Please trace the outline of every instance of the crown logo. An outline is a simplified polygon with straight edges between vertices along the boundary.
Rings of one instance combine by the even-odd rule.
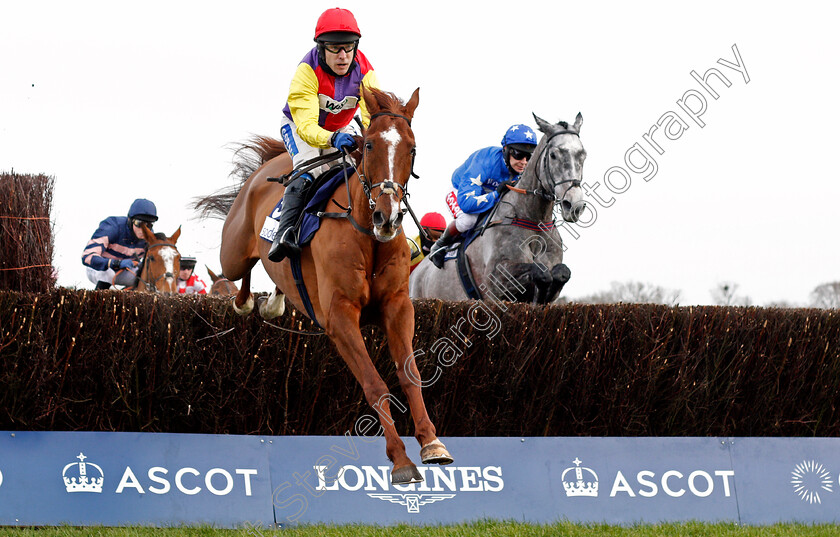
[[[100,466],[93,463],[88,463],[84,462],[87,457],[81,452],[77,457],[81,462],[67,464],[62,471],[63,480],[68,493],[77,492],[90,492],[101,493],[104,479],[104,474]],[[93,470],[92,474],[88,475],[91,470]]]
[[[567,497],[583,496],[588,497],[597,497],[598,493],[598,476],[592,469],[584,467],[580,467],[581,461],[577,457],[573,462],[576,467],[570,467],[565,470],[561,476],[561,478]],[[584,474],[590,480],[585,480]],[[573,471],[574,475],[570,475]]]

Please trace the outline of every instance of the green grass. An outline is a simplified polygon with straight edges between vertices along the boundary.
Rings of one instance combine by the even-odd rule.
[[[313,525],[272,531],[260,529],[222,530],[204,527],[163,529],[153,528],[58,527],[54,528],[0,528],[0,537],[46,536],[69,537],[215,537],[241,536],[262,537],[274,536],[295,537],[366,537],[370,536],[401,537],[407,536],[438,537],[596,537],[759,537],[791,536],[804,537],[840,536],[840,525],[809,525],[787,524],[758,527],[743,527],[732,524],[716,524],[694,523],[654,525],[642,525],[627,527],[562,523],[547,525],[532,525],[515,522],[485,522],[446,526],[414,526],[402,525],[386,527],[352,525],[342,526]]]

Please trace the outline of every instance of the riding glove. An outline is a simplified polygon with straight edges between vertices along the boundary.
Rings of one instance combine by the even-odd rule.
[[[349,134],[341,132],[335,132],[332,136],[331,141],[331,145],[337,149],[341,151],[352,151],[357,147],[355,139]]]
[[[499,196],[500,195],[506,191],[509,184],[510,185],[514,185],[516,182],[512,180],[506,180],[498,184],[496,191]]]
[[[125,269],[129,269],[133,268],[137,266],[137,262],[131,259],[124,259],[120,260],[116,259],[112,259],[109,264],[110,268],[114,270]]]

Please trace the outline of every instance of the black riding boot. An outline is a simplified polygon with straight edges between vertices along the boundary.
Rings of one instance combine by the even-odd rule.
[[[98,281],[95,287],[95,290],[107,290],[111,288],[111,283],[103,281]]]
[[[268,254],[268,259],[274,262],[280,262],[286,257],[299,255],[300,251],[294,229],[304,207],[304,196],[313,179],[310,174],[305,173],[288,184],[284,193],[281,214],[278,229],[271,248]]]
[[[439,269],[443,267],[446,249],[445,247],[453,243],[460,234],[455,225],[455,221],[451,221],[443,233],[431,248],[429,257],[433,264]]]

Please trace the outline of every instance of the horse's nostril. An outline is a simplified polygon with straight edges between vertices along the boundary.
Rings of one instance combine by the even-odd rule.
[[[581,215],[586,206],[585,202],[576,205],[573,210],[573,213],[576,218],[579,218]]]
[[[385,219],[383,214],[382,211],[377,210],[373,214],[373,224],[378,227],[383,225],[382,224],[384,223]]]
[[[565,200],[561,200],[561,208],[564,212],[568,212],[572,210],[572,205],[569,201]]]
[[[395,227],[399,227],[401,224],[403,218],[403,214],[402,213],[398,213],[395,219],[394,225]]]

